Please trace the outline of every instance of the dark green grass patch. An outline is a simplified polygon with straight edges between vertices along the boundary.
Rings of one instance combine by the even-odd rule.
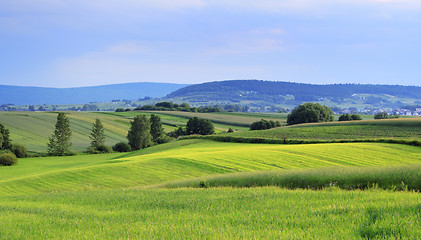
[[[169,188],[188,187],[200,188],[207,187],[253,187],[274,186],[292,189],[300,188],[305,189],[321,189],[332,186],[348,190],[378,188],[392,190],[408,190],[421,191],[421,165],[417,165],[388,167],[377,167],[373,168],[361,167],[344,167],[280,171],[262,171],[235,173],[198,178],[176,182],[168,183],[160,186]]]

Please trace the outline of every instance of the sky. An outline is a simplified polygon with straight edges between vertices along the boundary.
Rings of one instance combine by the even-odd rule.
[[[421,85],[421,0],[186,0],[0,0],[0,84],[7,85],[50,87],[75,87],[134,82],[158,82],[191,84],[223,80],[252,79],[320,84],[343,83]]]

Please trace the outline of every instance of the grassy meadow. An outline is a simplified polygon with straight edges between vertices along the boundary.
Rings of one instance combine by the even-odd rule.
[[[302,190],[288,190],[272,187],[260,188],[239,189],[227,188],[199,189],[143,189],[83,191],[45,194],[30,196],[1,197],[0,214],[0,239],[7,239],[280,239],[419,239],[421,235],[421,221],[420,194],[413,192],[393,192],[380,190],[364,191],[344,191],[333,188],[322,191]]]
[[[278,239],[421,239],[421,146],[371,142],[300,144],[262,144],[221,142],[204,139],[183,139],[133,152],[59,157],[23,158],[13,167],[0,167],[0,239]],[[390,138],[408,141],[421,139],[421,119],[384,120],[296,125],[261,131],[243,131],[219,135],[243,138],[325,140]],[[55,125],[56,113],[9,112],[0,114],[0,120],[10,131],[13,142],[23,144],[33,151],[43,151]],[[108,146],[117,141],[125,141],[130,119],[141,112],[101,113],[69,112],[73,133],[73,150],[84,151],[89,144],[89,135],[93,121],[99,117],[105,126]],[[215,120],[219,132],[232,126],[247,130],[240,125],[252,119],[281,119],[283,114],[276,114],[271,118],[264,114],[256,115],[220,113],[202,115]],[[171,113],[159,113],[167,131],[186,123],[191,113]]]

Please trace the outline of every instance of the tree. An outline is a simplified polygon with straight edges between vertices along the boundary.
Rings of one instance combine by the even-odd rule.
[[[9,131],[8,129],[4,127],[4,125],[0,123],[0,150],[11,149],[12,146],[11,141],[9,135]]]
[[[89,137],[91,140],[91,147],[96,148],[101,145],[104,144],[105,139],[104,128],[99,118],[97,118],[93,124],[92,127],[91,135]]]
[[[71,145],[70,139],[71,139],[72,132],[70,128],[70,123],[69,119],[64,112],[60,112],[57,117],[57,121],[55,125],[55,129],[52,135],[49,139],[48,148],[48,155],[62,156],[71,154],[69,149]]]
[[[205,135],[209,135],[214,133],[214,129],[213,125],[211,121],[206,119],[201,119],[197,117],[193,117],[188,120],[186,127],[186,131],[187,135],[196,134]]]
[[[287,120],[287,124],[290,125],[303,123],[322,122],[326,122],[333,121],[334,117],[333,116],[333,111],[328,107],[324,105],[321,105],[317,103],[316,104],[312,103],[305,103],[301,105],[300,105],[296,108],[288,115]]]
[[[152,145],[152,137],[150,132],[151,126],[150,128],[150,123],[146,117],[146,115],[137,115],[131,123],[131,126],[129,131],[127,137],[129,144],[133,150],[138,150]]]
[[[151,123],[150,131],[152,138],[153,142],[158,143],[160,139],[164,132],[163,129],[160,117],[154,114],[151,114],[150,119],[150,125]]]
[[[389,118],[389,114],[386,112],[378,112],[378,113],[374,115],[374,119],[387,119]]]

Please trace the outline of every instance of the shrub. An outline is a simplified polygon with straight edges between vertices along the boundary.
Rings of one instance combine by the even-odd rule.
[[[15,164],[19,161],[13,153],[3,153],[1,154],[0,155],[0,165],[6,166],[10,166]]]
[[[229,128],[227,132],[227,133],[231,133],[234,132],[232,128]]]
[[[117,112],[123,112],[126,110],[122,108],[118,108],[114,111]]]
[[[97,146],[96,149],[98,151],[101,153],[110,153],[112,152],[112,148],[103,144],[101,144]]]
[[[160,144],[167,143],[174,139],[173,137],[165,135],[161,135],[156,141],[157,144]]]
[[[131,147],[128,143],[122,142],[120,142],[116,144],[111,148],[115,151],[118,152],[129,152],[131,151]]]
[[[20,158],[24,158],[28,157],[27,148],[26,150],[25,146],[18,144],[13,144],[12,147],[11,151],[14,153],[16,157]]]

